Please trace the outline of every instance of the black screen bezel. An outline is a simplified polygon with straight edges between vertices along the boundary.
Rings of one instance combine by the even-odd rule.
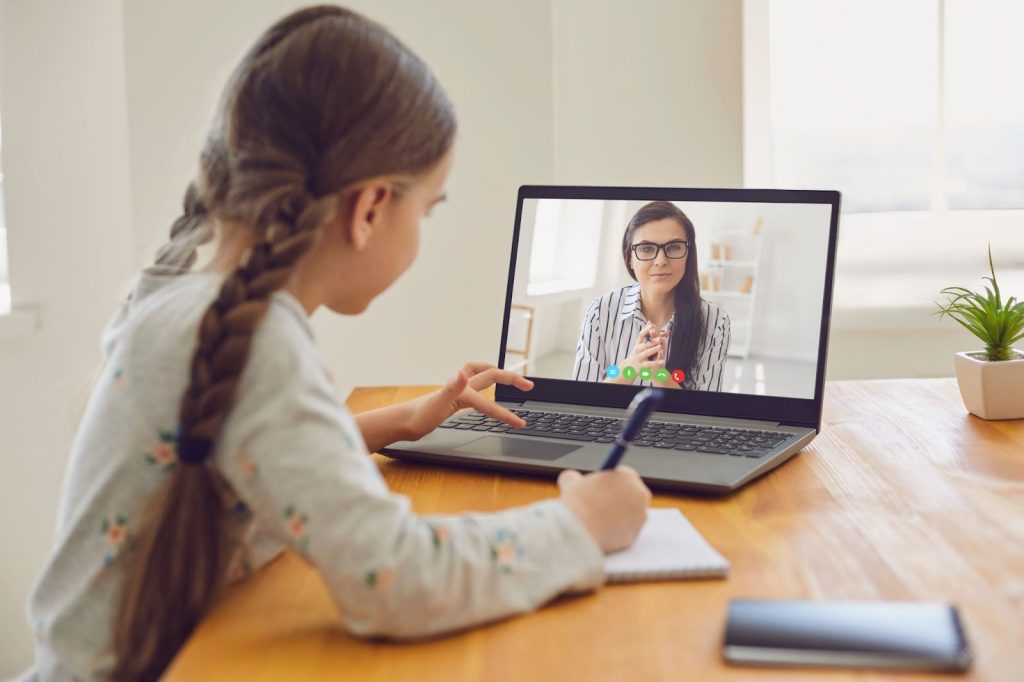
[[[831,205],[831,213],[814,398],[810,399],[696,391],[670,391],[659,409],[666,412],[769,421],[820,429],[823,394],[833,293],[833,284],[841,194],[837,191],[809,190],[561,186],[523,185],[518,193],[498,365],[504,367],[523,204],[525,199],[591,199],[602,200],[755,203],[790,203]],[[528,376],[535,384],[531,392],[500,384],[496,385],[496,399],[505,402],[537,401],[621,408],[626,408],[641,387]]]

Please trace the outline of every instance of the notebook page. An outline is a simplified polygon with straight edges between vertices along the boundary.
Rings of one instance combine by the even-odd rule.
[[[647,521],[635,543],[629,548],[605,557],[605,572],[609,582],[655,578],[675,578],[725,576],[729,568],[729,562],[712,548],[680,511],[674,508],[653,508],[648,510]]]

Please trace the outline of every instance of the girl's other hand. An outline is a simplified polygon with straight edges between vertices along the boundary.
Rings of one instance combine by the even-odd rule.
[[[410,401],[409,428],[412,436],[409,440],[415,440],[429,433],[458,410],[469,407],[517,428],[522,428],[527,423],[510,411],[479,393],[497,383],[513,386],[519,390],[528,391],[533,388],[533,382],[519,374],[481,362],[468,362],[442,389]]]

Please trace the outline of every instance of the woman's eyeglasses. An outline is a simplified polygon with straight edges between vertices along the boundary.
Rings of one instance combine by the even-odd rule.
[[[675,240],[662,244],[658,244],[647,242],[632,245],[630,248],[635,256],[638,260],[647,261],[656,259],[660,250],[664,250],[668,259],[680,259],[686,257],[688,250],[688,242],[681,240]]]

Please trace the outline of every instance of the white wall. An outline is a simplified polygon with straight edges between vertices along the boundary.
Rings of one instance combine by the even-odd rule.
[[[240,2],[181,0],[169,3],[156,0],[123,1],[125,65],[127,82],[128,136],[134,199],[132,221],[137,235],[134,253],[136,263],[147,264],[167,236],[171,223],[179,214],[184,190],[196,170],[198,155],[221,89],[229,73],[256,36],[272,22],[291,9],[293,4],[282,0],[246,0],[243,12]]]
[[[646,0],[642,4],[610,0],[554,0],[555,140],[555,175],[558,182],[569,184],[618,184],[640,186],[741,186],[743,179],[742,146],[742,60],[740,0]]]
[[[0,678],[12,674],[31,660],[31,645],[24,615],[28,591],[52,544],[60,482],[70,441],[100,359],[98,334],[125,290],[132,268],[131,197],[128,165],[121,4],[114,0],[74,3],[49,0],[0,3],[0,100],[4,129],[3,156],[11,278],[15,305],[30,303],[39,307],[40,329],[28,337],[0,341],[0,546]]]

